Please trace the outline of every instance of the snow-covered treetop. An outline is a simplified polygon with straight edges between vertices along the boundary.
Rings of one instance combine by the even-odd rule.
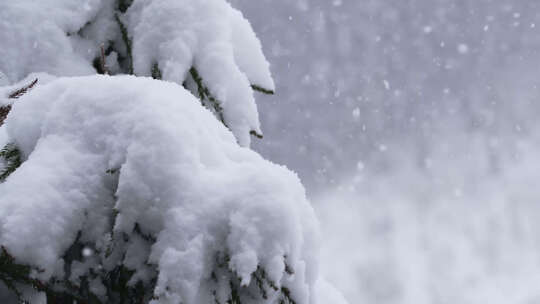
[[[262,52],[261,45],[248,22],[239,11],[223,0],[46,0],[42,1],[21,0],[0,2],[0,59],[0,84],[15,83],[33,72],[44,72],[58,76],[90,75],[98,71],[113,74],[133,74],[141,76],[151,76],[185,85],[200,97],[233,132],[241,145],[248,146],[250,142],[250,134],[261,136],[261,130],[253,94],[254,90],[272,94],[274,87],[268,64]]]

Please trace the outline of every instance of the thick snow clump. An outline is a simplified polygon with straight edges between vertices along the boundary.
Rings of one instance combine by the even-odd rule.
[[[268,281],[291,291],[297,303],[315,303],[313,290],[317,279],[318,225],[299,179],[286,168],[267,161],[251,150],[239,146],[234,136],[192,95],[178,84],[131,76],[88,76],[58,79],[37,87],[16,101],[6,122],[7,138],[21,150],[24,162],[0,187],[0,245],[21,262],[41,270],[35,275],[42,280],[64,276],[63,254],[77,239],[86,245],[93,254],[81,265],[71,265],[71,277],[76,283],[77,275],[122,263],[136,272],[133,280],[146,281],[158,272],[154,303],[210,303],[217,296],[229,294],[231,275],[237,276],[242,286],[258,291],[254,273],[263,268]],[[267,304],[277,300],[277,294],[270,293]],[[115,251],[126,253],[121,258]]]
[[[127,12],[128,26],[134,38],[133,43],[134,70],[137,75],[151,75],[152,65],[157,62],[162,71],[164,79],[181,83],[192,66],[196,67],[212,93],[220,102],[224,110],[224,119],[242,144],[248,144],[250,130],[261,133],[256,105],[250,83],[274,90],[274,84],[269,71],[269,65],[262,52],[261,45],[249,23],[238,10],[234,9],[226,1],[220,0],[183,1],[173,0],[136,0]]]
[[[225,124],[232,130],[241,146],[250,146],[250,133],[262,134],[252,86],[273,92],[274,86],[268,63],[263,54],[261,44],[248,21],[225,0],[134,0],[126,11],[120,9],[116,0],[20,0],[16,1],[0,1],[0,86],[18,82],[32,72],[43,72],[58,76],[77,76],[94,74],[98,65],[105,64],[110,74],[133,74],[141,76],[159,75],[160,78],[180,84],[193,82],[192,68],[197,72],[204,86],[213,97]],[[102,60],[102,49],[106,58]]]
[[[12,83],[20,80],[32,72],[46,72],[56,75],[70,76],[91,74],[95,73],[88,55],[96,53],[99,49],[76,49],[78,41],[84,39],[75,34],[88,22],[96,16],[104,0],[42,0],[38,1],[26,0],[0,1],[0,40],[2,44],[0,48],[0,77],[4,73],[3,79]]]

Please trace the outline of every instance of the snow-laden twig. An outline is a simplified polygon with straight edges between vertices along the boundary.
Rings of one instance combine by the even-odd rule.
[[[253,151],[240,147],[235,138],[210,112],[200,106],[200,101],[181,86],[169,82],[131,76],[60,78],[38,87],[30,94],[23,96],[9,120],[9,134],[25,162],[0,185],[0,244],[21,264],[44,270],[36,274],[39,280],[55,291],[65,291],[79,297],[89,292],[103,303],[119,303],[115,298],[140,297],[152,303],[206,303],[206,299],[215,297],[220,303],[311,304],[310,295],[317,278],[317,221],[298,178],[285,168],[266,161]]]
[[[10,99],[17,99],[25,94],[37,84],[38,80],[37,78],[34,80],[29,84],[9,94],[8,97]],[[1,106],[0,109],[0,125],[1,127],[4,123],[4,122],[12,108],[11,104],[6,104],[8,105]]]
[[[38,79],[37,78],[34,80],[29,84],[15,91],[8,95],[8,98],[12,99],[16,99],[20,97],[25,94],[31,89],[38,83]]]

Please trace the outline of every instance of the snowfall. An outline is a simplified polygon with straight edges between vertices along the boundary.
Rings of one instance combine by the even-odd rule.
[[[227,248],[230,270],[238,274],[243,285],[253,285],[251,274],[262,265],[274,282],[294,290],[298,303],[451,304],[485,303],[518,304],[540,303],[540,190],[536,184],[540,177],[540,94],[538,83],[540,4],[533,0],[507,1],[414,0],[395,3],[389,1],[263,0],[211,0],[194,2],[185,0],[137,0],[121,19],[133,37],[133,75],[97,76],[91,62],[108,41],[122,42],[109,0],[0,2],[0,105],[13,105],[5,125],[0,128],[0,147],[13,142],[21,149],[25,163],[0,185],[0,244],[26,263],[43,269],[40,279],[62,275],[62,253],[75,239],[77,230],[86,231],[82,238],[97,250],[110,248],[115,233],[128,233],[136,227],[158,240],[151,246],[135,238],[125,246],[130,258],[124,261],[143,281],[151,275],[145,261],[158,265],[160,272],[155,293],[162,303],[201,303],[210,300],[208,290],[215,288],[225,295],[228,287],[211,285],[212,258]],[[193,81],[182,87],[193,63],[223,106],[225,125],[199,101]],[[126,69],[126,49],[107,54],[107,67],[113,75]],[[6,98],[10,93],[36,80],[38,84],[18,100]],[[250,83],[277,92],[267,96],[252,92]],[[150,79],[153,64],[160,65],[163,81]],[[89,259],[80,272],[96,267],[98,259]],[[43,294],[28,294],[29,300],[42,304]],[[110,215],[112,208],[119,213],[111,228]],[[252,131],[265,137],[260,139],[250,135]]]

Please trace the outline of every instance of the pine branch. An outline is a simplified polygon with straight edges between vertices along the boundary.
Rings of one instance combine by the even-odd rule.
[[[84,257],[81,251],[89,245],[81,241],[81,232],[79,232],[74,242],[66,251],[62,258],[65,262],[63,278],[54,277],[47,281],[43,282],[33,277],[32,273],[43,271],[27,265],[18,263],[15,258],[2,246],[0,252],[0,279],[19,299],[23,304],[25,300],[22,293],[19,289],[21,285],[30,287],[36,291],[45,292],[47,299],[47,303],[55,303],[62,304],[66,303],[89,304],[99,304],[112,303],[133,304],[148,303],[152,297],[152,292],[157,282],[156,277],[146,283],[140,281],[133,284],[129,283],[137,271],[119,264],[112,269],[107,269],[100,267],[89,269],[88,273],[80,276],[76,282],[72,282],[72,268],[74,263],[83,261]],[[105,302],[92,292],[90,282],[96,279],[100,280],[106,289],[107,301]],[[125,252],[122,253],[120,261],[125,259]]]
[[[0,152],[0,158],[3,159],[6,165],[0,172],[0,183],[4,182],[22,163],[22,158],[20,150],[13,144],[7,144]]]
[[[274,95],[276,93],[272,90],[266,89],[260,86],[252,84],[251,86],[254,91],[257,91],[264,94],[270,95]]]
[[[37,78],[34,80],[28,85],[22,88],[15,91],[8,95],[8,98],[12,99],[16,99],[20,97],[25,94],[37,84],[38,80]]]
[[[225,120],[222,107],[220,102],[211,94],[207,86],[205,86],[202,78],[196,68],[192,67],[189,72],[192,78],[197,85],[197,90],[198,96],[204,106],[209,107],[216,115],[221,122],[228,128],[229,128]],[[274,92],[252,84],[252,88],[257,91],[262,92],[266,94],[274,94]],[[259,139],[263,139],[263,135],[252,129],[249,134]],[[206,100],[210,103],[210,107],[205,104]]]
[[[10,99],[17,99],[25,94],[37,84],[38,80],[37,78],[34,80],[29,84],[20,89],[17,90],[9,94],[8,97]],[[4,122],[12,108],[12,106],[10,105],[7,105],[0,107],[0,125],[1,127],[4,123]]]
[[[251,135],[259,139],[262,139],[263,137],[263,135],[258,133],[254,130],[251,130],[250,132],[250,136]]]
[[[0,107],[0,126],[2,126],[4,122],[7,117],[7,116],[11,110],[12,106],[10,105],[5,105],[7,106]]]
[[[117,8],[120,12],[125,13],[130,6],[132,5],[133,1],[134,0],[118,0],[117,3]]]
[[[120,29],[121,35],[122,35],[122,39],[126,47],[126,50],[128,58],[128,73],[133,75],[134,73],[133,63],[132,48],[132,40],[130,39],[128,31],[126,27],[121,20],[119,16],[119,14],[115,14],[115,19]]]
[[[152,66],[151,74],[153,79],[161,80],[162,78],[162,73],[157,62],[155,62]]]
[[[228,299],[227,304],[242,304],[238,290],[235,285],[232,281],[230,281],[230,285],[231,293],[229,300]]]
[[[95,302],[85,301],[75,296],[72,296],[65,293],[53,290],[50,284],[44,283],[39,280],[32,277],[32,272],[35,271],[41,272],[41,270],[32,268],[31,266],[17,263],[14,257],[2,245],[0,255],[0,279],[19,299],[20,303],[26,303],[21,292],[17,286],[25,285],[30,287],[37,291],[46,293],[47,295],[48,303],[74,303],[77,299],[78,303],[97,303]],[[59,299],[69,299],[69,301],[56,301]]]
[[[7,251],[3,246],[0,254],[0,280],[21,300],[22,298],[22,293],[16,288],[17,283],[22,283],[31,284],[29,280],[29,275],[31,270],[30,267],[14,263],[14,259]]]
[[[211,110],[217,115],[219,120],[228,128],[227,124],[225,120],[222,107],[220,102],[211,94],[209,88],[204,85],[203,80],[196,68],[192,67],[189,71],[191,76],[197,85],[199,98],[204,106],[205,105],[205,101],[209,101],[211,105]]]

